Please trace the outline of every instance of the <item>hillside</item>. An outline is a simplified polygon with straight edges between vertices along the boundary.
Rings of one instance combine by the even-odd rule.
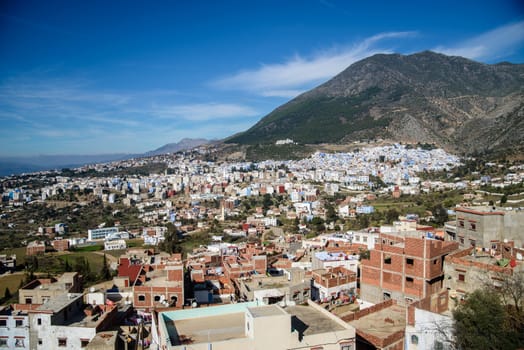
[[[195,139],[185,138],[176,143],[170,143],[163,146],[155,150],[145,153],[144,156],[151,156],[164,154],[171,153],[175,153],[180,151],[187,150],[197,147],[201,145],[210,143],[211,141],[204,139]]]
[[[491,65],[479,63],[460,57],[453,57],[426,51],[412,55],[386,54],[375,55],[355,63],[327,82],[299,96],[276,109],[245,132],[233,136],[225,142],[244,144],[272,143],[280,139],[290,138],[297,142],[306,144],[325,143],[346,143],[360,140],[381,138],[399,142],[432,143],[453,151],[470,153],[524,148],[524,66],[506,63]]]

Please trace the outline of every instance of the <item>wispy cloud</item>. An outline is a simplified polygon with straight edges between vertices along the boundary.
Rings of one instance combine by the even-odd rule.
[[[244,117],[251,117],[259,114],[256,110],[248,106],[236,104],[207,103],[203,104],[191,104],[168,106],[154,106],[153,110],[158,117],[167,118],[179,118],[190,121],[204,121],[220,119],[226,119]]]
[[[298,55],[283,63],[265,64],[256,69],[242,71],[216,81],[211,84],[221,89],[244,90],[264,96],[293,97],[315,84],[326,80],[334,76],[354,62],[379,52],[387,52],[391,50],[377,45],[387,39],[405,38],[415,36],[417,32],[387,32],[370,37],[348,48],[340,49],[334,49],[322,52],[310,58],[305,58]]]
[[[524,21],[512,23],[499,27],[452,46],[439,46],[434,49],[435,51],[449,55],[461,56],[477,60],[485,60],[490,61],[504,58],[512,54],[518,48],[524,45]]]

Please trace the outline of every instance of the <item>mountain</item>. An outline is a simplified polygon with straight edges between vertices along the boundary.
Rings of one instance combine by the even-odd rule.
[[[145,153],[144,156],[151,156],[164,154],[171,153],[175,153],[180,151],[187,150],[206,144],[210,143],[211,141],[204,139],[197,139],[185,138],[176,143],[170,143],[163,146],[155,150]]]
[[[426,51],[410,55],[390,54],[378,54],[356,62],[327,82],[297,97],[273,111],[248,130],[228,138],[225,142],[251,145],[273,143],[277,140],[289,138],[303,144],[334,143],[347,143],[358,140],[379,138],[399,142],[417,142],[435,144],[448,150],[466,153],[524,148],[524,64],[503,63],[490,65],[476,62],[465,58]]]

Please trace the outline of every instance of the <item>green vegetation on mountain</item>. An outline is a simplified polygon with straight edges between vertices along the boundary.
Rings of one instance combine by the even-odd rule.
[[[479,63],[460,57],[452,57],[427,51],[411,55],[376,55],[357,62],[329,81],[299,96],[274,110],[247,131],[230,137],[225,142],[250,145],[257,144],[274,144],[277,140],[289,138],[301,144],[342,143],[381,138],[401,142],[432,144],[462,153],[487,152],[524,149],[524,65],[504,64],[491,65]]]

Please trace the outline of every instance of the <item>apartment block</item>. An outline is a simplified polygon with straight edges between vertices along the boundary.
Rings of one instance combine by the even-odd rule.
[[[458,248],[458,242],[449,242],[423,237],[415,232],[403,236],[388,234],[381,234],[379,239],[380,243],[376,245],[374,250],[370,251],[370,258],[361,260],[361,298],[375,303],[392,298],[401,305],[424,298],[429,295],[438,292],[443,288],[444,272],[443,268],[445,256]]]
[[[27,312],[18,311],[9,306],[0,307],[0,348],[19,349],[24,349],[29,350],[29,318]]]
[[[456,215],[456,221],[446,223],[446,230],[449,240],[458,241],[461,248],[476,247],[492,248],[493,245],[506,240],[514,241],[517,247],[523,247],[524,241],[521,228],[524,226],[524,210],[492,207],[481,206],[477,207],[461,207],[455,209]]]

